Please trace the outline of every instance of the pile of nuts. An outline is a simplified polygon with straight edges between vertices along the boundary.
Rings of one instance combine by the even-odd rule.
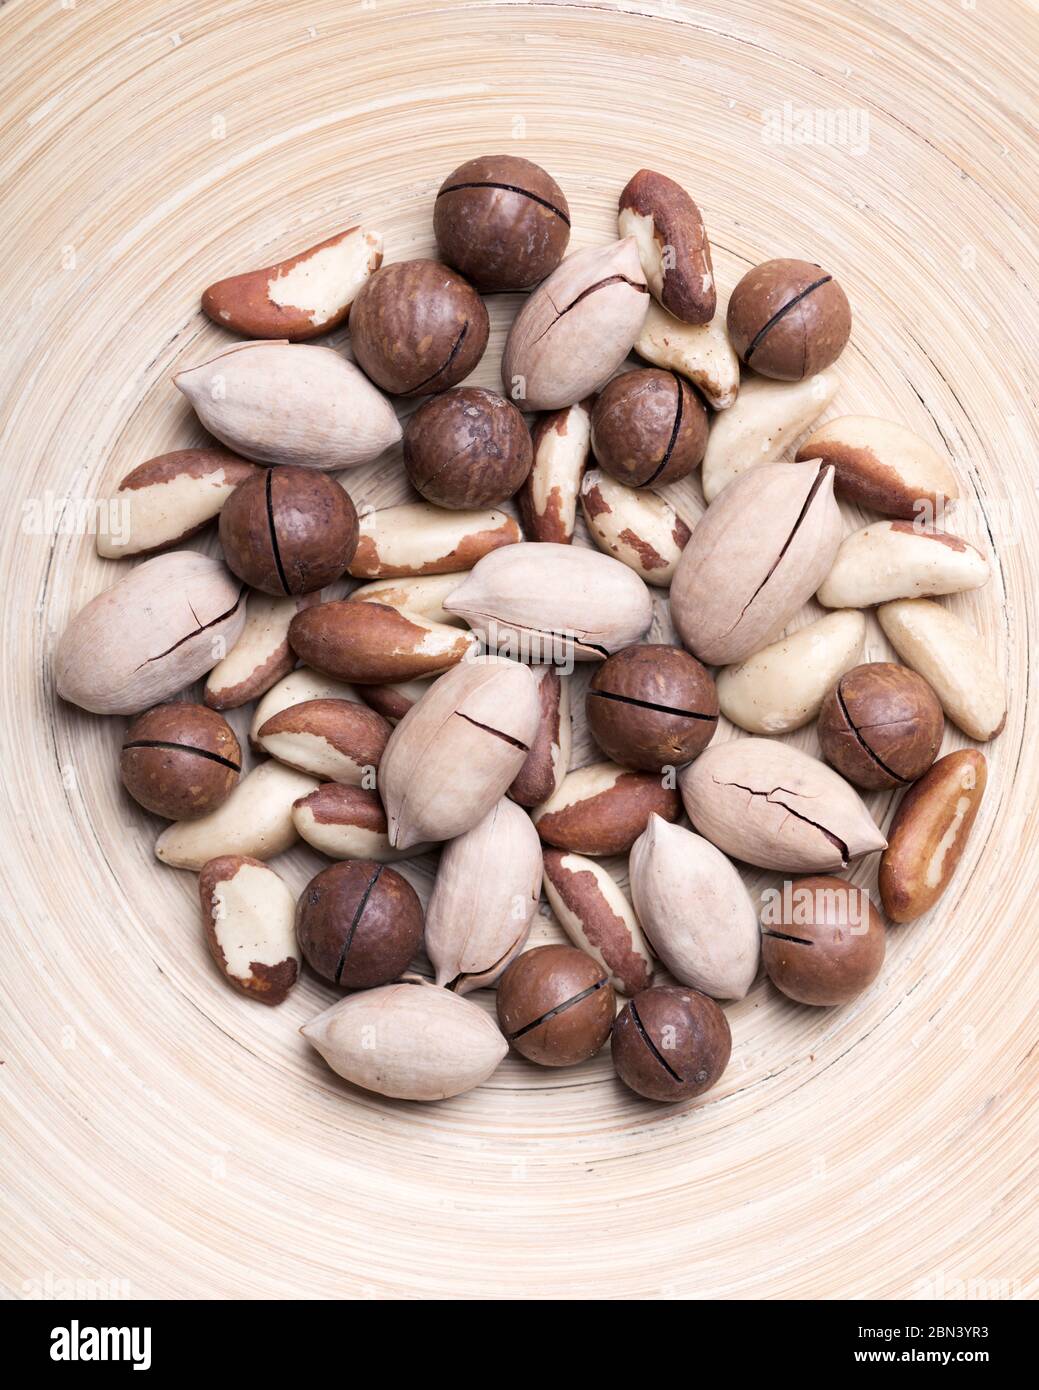
[[[947,461],[899,423],[859,415],[818,422],[838,388],[833,368],[852,332],[851,308],[838,280],[814,262],[776,258],[747,271],[721,315],[705,223],[688,193],[666,175],[641,169],[619,194],[619,240],[569,254],[570,206],[554,178],[525,158],[473,158],[443,180],[432,215],[440,258],[382,264],[381,238],[357,225],[287,260],[210,285],[201,307],[238,340],[174,379],[216,442],[142,462],[118,486],[132,523],[122,540],[98,539],[103,557],[149,556],[72,618],[54,655],[58,694],[90,712],[130,716],[119,761],[123,787],[144,809],[170,821],[154,848],[163,863],[197,872],[204,932],[217,967],[235,989],[270,1006],[285,1000],[303,966],[345,995],[301,1030],[336,1073],[375,1093],[423,1101],[453,1096],[486,1081],[510,1048],[537,1066],[573,1066],[610,1044],[617,1077],[640,1096],[667,1103],[702,1095],[723,1075],[732,1045],[722,1001],[743,998],[763,967],[777,989],[801,1004],[830,1007],[857,997],[882,970],[886,925],[868,895],[841,876],[858,857],[880,853],[879,902],[892,923],[920,918],[948,887],[980,807],[987,762],[976,748],[939,756],[947,718],[977,742],[995,737],[1007,717],[1003,687],[976,633],[933,598],[984,585],[989,564],[972,545],[932,523],[959,492]],[[399,446],[416,501],[357,515],[347,471]],[[527,291],[502,353],[502,394],[463,384],[488,346],[487,292]],[[601,760],[571,769],[571,675],[576,662],[594,665],[584,703]],[[331,860],[297,900],[267,862],[301,838]],[[701,468],[704,513],[684,518],[658,489]],[[439,866],[426,910],[399,864],[437,847]],[[667,591],[680,646],[645,642],[654,615],[650,587]],[[572,944],[525,949],[543,895]],[[871,606],[902,664],[859,661]],[[265,759],[242,777],[242,748],[224,713],[253,703],[249,743]],[[885,837],[856,789],[904,793]],[[736,863],[778,871],[784,888],[753,901]],[[224,563],[179,546],[217,517]],[[838,495],[881,517],[845,536]],[[782,737],[817,719],[822,761]],[[348,322],[353,359],[312,340]],[[603,859],[628,855],[630,898]],[[422,398],[403,428],[389,396]],[[466,995],[496,985],[496,1018]],[[813,595],[829,613],[790,630]],[[750,736],[715,739],[721,717]],[[595,548],[574,545],[579,510]],[[201,698],[173,700],[205,677]]]

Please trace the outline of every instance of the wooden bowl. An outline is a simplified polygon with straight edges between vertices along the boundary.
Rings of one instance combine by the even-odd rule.
[[[1022,117],[1033,88],[1025,10],[1013,6],[784,4],[602,6],[341,4],[328,0],[200,1],[175,16],[158,0],[102,8],[29,0],[4,15],[7,49],[2,146],[4,454],[11,521],[3,531],[6,950],[0,981],[7,1186],[14,1208],[0,1263],[15,1296],[62,1288],[161,1297],[907,1297],[1019,1292],[1034,1274],[1035,1205],[1025,1181],[1035,1144],[1025,1127],[1035,1070],[1037,720],[1027,677],[1036,631],[1035,331],[1039,261],[1031,234],[1036,143]],[[707,220],[723,297],[748,266],[771,256],[811,256],[841,279],[856,315],[832,414],[874,413],[905,422],[951,456],[966,493],[951,523],[991,557],[992,583],[949,604],[983,630],[1012,691],[1007,729],[990,747],[989,793],[951,891],[929,918],[891,932],[883,975],[855,1004],[831,1011],[792,1006],[763,979],[729,1012],[735,1047],[726,1077],[701,1103],[665,1109],[641,1101],[615,1081],[607,1051],[578,1069],[549,1074],[512,1056],[479,1091],[432,1107],[390,1102],[340,1083],[296,1032],[334,993],[310,977],[274,1012],[235,995],[217,975],[202,943],[194,875],[164,868],[150,854],[159,825],[124,797],[115,768],[123,721],[90,717],[55,699],[49,661],[67,617],[120,572],[97,557],[89,530],[95,502],[136,462],[203,437],[170,377],[227,339],[198,311],[199,292],[215,278],[276,260],[362,218],[384,231],[388,261],[431,252],[431,201],[441,179],[465,157],[515,151],[546,165],[571,200],[575,248],[614,236],[616,194],[637,167],[661,167],[689,187]],[[352,475],[354,500],[384,503],[406,496],[398,456]],[[516,296],[493,297],[491,346],[473,381],[491,387]],[[299,850],[278,864],[300,886],[319,859]],[[889,654],[872,618],[866,659]],[[879,794],[869,804],[885,823],[894,802]],[[575,762],[594,755],[579,728]],[[692,505],[696,481],[672,493]],[[408,871],[428,887],[428,861]]]

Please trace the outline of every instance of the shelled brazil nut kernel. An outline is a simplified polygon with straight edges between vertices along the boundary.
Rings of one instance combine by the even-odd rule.
[[[199,876],[199,893],[205,936],[215,963],[229,983],[244,994],[271,1006],[283,1002],[299,976],[300,956],[294,928],[295,901],[288,888],[275,872],[260,861],[241,854],[216,857],[202,866]]]
[[[119,558],[152,553],[177,545],[197,534],[216,516],[235,488],[255,473],[257,468],[224,448],[179,449],[145,461],[123,477],[111,499],[112,505],[125,504],[128,527],[98,529],[97,553],[104,558]]]
[[[581,510],[590,535],[600,550],[627,565],[647,584],[666,589],[672,581],[683,549],[692,534],[689,527],[666,498],[647,488],[632,488],[617,482],[597,468],[585,472],[581,487]]]
[[[251,337],[299,341],[330,331],[346,319],[357,292],[382,261],[382,238],[360,226],[353,226],[293,256],[266,267],[228,277],[209,286],[202,296],[202,310],[224,329]]]
[[[641,264],[654,297],[670,313],[683,322],[696,325],[710,322],[715,314],[717,296],[709,242],[699,208],[681,186],[665,175],[643,168],[631,178],[619,197],[618,227],[621,236],[633,236],[638,244]]]
[[[888,844],[880,860],[878,883],[883,908],[890,920],[901,923],[913,921],[931,908],[947,888],[973,828],[987,783],[987,760],[978,749],[962,749],[940,758],[903,796],[890,827]]]

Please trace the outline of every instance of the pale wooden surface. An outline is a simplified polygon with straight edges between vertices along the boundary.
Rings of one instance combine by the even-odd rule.
[[[1036,627],[1035,331],[1039,266],[1034,237],[1036,15],[1026,4],[821,3],[693,5],[341,4],[334,0],[134,0],[13,0],[0,13],[3,452],[9,520],[3,529],[4,963],[0,972],[4,1154],[3,1286],[17,1297],[67,1281],[110,1281],[135,1296],[556,1296],[903,1297],[985,1280],[991,1292],[1028,1292],[1035,1274],[1034,1151],[1037,721],[1026,678]],[[456,162],[500,149],[544,162],[568,192],[578,245],[609,236],[617,190],[644,163],[681,178],[704,210],[725,291],[750,263],[774,255],[809,255],[840,276],[857,316],[832,413],[887,413],[947,448],[977,508],[956,523],[994,558],[992,585],[952,605],[985,630],[1013,692],[1006,733],[992,746],[989,794],[954,890],[930,919],[891,932],[884,975],[862,1000],[838,1012],[793,1007],[762,981],[730,1014],[736,1047],[724,1082],[698,1107],[644,1105],[615,1082],[607,1056],[557,1075],[510,1058],[484,1089],[433,1108],[386,1102],[341,1086],[295,1032],[332,994],[309,978],[281,1010],[263,1010],[226,989],[202,948],[193,877],[152,861],[155,824],[120,795],[113,757],[122,727],[58,705],[47,664],[67,615],[118,574],[83,535],[32,535],[22,503],[98,492],[142,458],[198,437],[169,375],[222,339],[196,310],[205,283],[308,245],[361,216],[384,230],[388,260],[428,251],[432,193]],[[766,143],[762,113],[784,105],[868,110],[869,149]],[[357,501],[401,495],[393,465],[358,478]],[[475,380],[491,385],[512,300],[497,299],[491,348]],[[288,872],[299,883],[317,860],[297,852]],[[885,652],[873,623],[868,655]]]

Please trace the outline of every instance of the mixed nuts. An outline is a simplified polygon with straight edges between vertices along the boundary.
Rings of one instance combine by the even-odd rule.
[[[977,634],[935,597],[980,587],[990,576],[985,556],[936,524],[960,491],[946,458],[899,423],[861,414],[818,422],[839,388],[833,366],[851,335],[851,307],[836,278],[809,260],[768,260],[746,272],[721,312],[705,219],[687,191],[663,173],[642,168],[618,196],[618,240],[567,254],[572,213],[557,180],[529,159],[497,154],[467,160],[442,181],[432,213],[439,260],[383,261],[382,237],[356,224],[284,260],[210,284],[201,306],[217,326],[244,337],[174,378],[217,444],[168,452],[125,473],[115,492],[129,525],[97,540],[102,558],[146,557],[69,622],[52,660],[58,695],[90,712],[131,716],[119,757],[121,783],[142,808],[169,821],[154,846],[161,862],[197,872],[204,935],[219,973],[245,997],[280,1005],[306,966],[325,986],[349,992],[300,1030],[336,1073],[373,1093],[412,1100],[443,1100],[483,1083],[510,1049],[541,1067],[580,1065],[610,1043],[615,1074],[636,1095],[667,1104],[700,1096],[722,1078],[733,1042],[721,1001],[743,999],[763,969],[783,995],[817,1008],[844,1004],[872,985],[884,963],[886,926],[865,890],[835,875],[862,856],[879,853],[879,898],[889,922],[912,922],[948,888],[980,808],[988,764],[975,748],[940,754],[947,718],[978,742],[996,737],[1007,720],[1006,690]],[[379,509],[352,495],[349,470],[398,445],[417,500]],[[487,292],[527,291],[504,345],[501,394],[464,383],[488,346]],[[296,897],[269,861],[300,840],[331,861]],[[571,944],[527,946],[543,898]],[[902,664],[863,658],[870,606]],[[799,876],[752,899],[737,863]],[[405,861],[437,853],[435,885],[424,909]],[[855,788],[902,794],[886,834]],[[572,686],[603,761],[571,739]],[[224,563],[182,545],[216,519]],[[835,494],[882,517],[846,535]],[[815,720],[823,761],[779,738]],[[246,749],[222,714],[253,703]],[[347,323],[354,362],[317,338]],[[388,395],[421,398],[403,429]],[[496,987],[496,1015],[465,996]],[[668,592],[670,626],[649,587]]]

